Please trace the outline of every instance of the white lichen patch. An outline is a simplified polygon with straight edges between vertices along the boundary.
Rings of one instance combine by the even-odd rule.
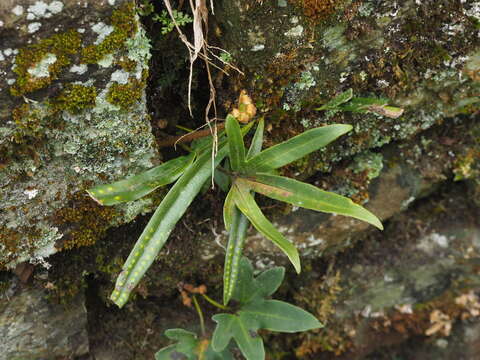
[[[114,6],[116,2],[116,0],[108,0],[108,4],[112,6]]]
[[[0,27],[3,27],[4,26],[4,22],[0,20]]]
[[[101,22],[94,24],[92,27],[92,31],[96,33],[98,35],[97,38],[94,43],[96,45],[100,44],[106,37],[114,31],[114,27],[106,24],[102,22]]]
[[[27,10],[27,19],[32,20],[37,18],[41,18],[45,17],[46,11],[47,13],[48,6],[45,2],[41,1],[36,1],[33,5],[29,6]]]
[[[255,265],[254,274],[257,274],[261,272],[274,267],[275,266],[275,262],[271,259],[264,257],[260,258],[260,257],[256,259],[254,265]]]
[[[465,10],[465,14],[468,16],[470,16],[475,18],[478,20],[480,20],[480,1],[477,1],[473,3],[470,8]]]
[[[401,305],[395,305],[395,309],[399,311],[400,313],[405,314],[413,314],[413,311],[412,304],[403,304]]]
[[[27,196],[29,200],[34,198],[36,197],[38,193],[38,189],[28,189],[24,191],[24,194],[27,195]]]
[[[76,73],[80,75],[81,75],[87,72],[88,70],[88,66],[85,64],[81,64],[79,65],[74,65],[70,68],[70,72]]]
[[[36,243],[37,247],[32,254],[28,248],[21,248],[14,254],[18,256],[17,261],[7,264],[7,268],[14,268],[16,264],[27,261],[33,264],[45,264],[44,259],[53,254],[57,252],[57,250],[55,247],[55,242],[64,236],[59,232],[57,227],[48,227],[43,224],[37,227],[38,232],[39,230],[40,235]],[[7,255],[12,255],[11,253],[7,253]],[[0,251],[4,249],[0,249]]]
[[[151,51],[150,53],[151,46],[149,38],[147,37],[144,29],[140,27],[134,37],[127,40],[126,45],[128,52],[127,57],[131,60],[144,65],[142,68],[147,68],[148,61],[151,57]]]
[[[290,37],[298,37],[302,36],[303,32],[304,29],[302,25],[298,25],[285,32],[284,34],[285,36]]]
[[[113,64],[114,58],[113,54],[107,54],[100,60],[99,60],[97,64],[101,67],[103,68],[107,68],[111,66]]]
[[[121,69],[119,70],[117,70],[111,74],[111,80],[112,82],[116,82],[120,84],[127,84],[129,79],[129,73]]]
[[[17,5],[12,9],[12,13],[17,16],[21,16],[22,15],[24,11],[23,6],[19,5]]]
[[[448,238],[444,235],[436,233],[432,233],[421,240],[417,246],[417,248],[427,253],[428,254],[432,254],[436,251],[435,250],[439,248],[444,249],[448,248],[449,244],[449,242]]]
[[[255,51],[253,52],[264,50],[265,46],[266,45],[261,44],[258,44],[254,45],[251,49],[251,51]]]
[[[57,61],[57,58],[55,54],[49,53],[44,56],[44,57],[40,62],[33,67],[28,69],[28,73],[34,77],[40,78],[43,77],[48,77],[49,75],[49,66],[53,64]]]
[[[306,239],[308,244],[308,246],[312,247],[320,245],[325,243],[326,242],[322,239],[320,238],[316,238],[313,234]]]
[[[95,100],[96,104],[93,110],[92,111],[97,114],[101,114],[107,112],[113,112],[117,111],[121,108],[120,107],[110,103],[107,99],[107,95],[111,85],[111,83],[107,85],[107,87],[98,94]]]
[[[48,5],[48,9],[51,13],[55,14],[60,13],[63,9],[64,6],[62,2],[60,1],[53,1]]]
[[[37,32],[40,28],[42,24],[39,22],[35,22],[28,24],[27,30],[28,28],[28,33],[32,34],[33,33]]]
[[[386,88],[390,86],[390,83],[386,80],[382,79],[378,79],[380,80],[377,80],[377,86],[381,88]]]
[[[61,1],[53,1],[48,4],[42,1],[36,1],[33,5],[29,6],[27,10],[27,19],[30,20],[45,18],[50,18],[52,15],[60,13],[63,9],[64,5]]]

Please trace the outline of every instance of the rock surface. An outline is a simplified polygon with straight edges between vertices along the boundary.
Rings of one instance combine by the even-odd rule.
[[[267,126],[265,146],[270,146],[318,125],[337,123],[353,124],[354,130],[325,149],[283,169],[285,174],[352,198],[379,216],[385,224],[384,233],[355,220],[297,209],[258,197],[266,214],[301,251],[304,272],[297,277],[277,249],[251,231],[245,252],[260,269],[279,263],[291,270],[278,294],[315,314],[326,325],[324,329],[296,335],[264,335],[271,358],[379,360],[406,359],[474,360],[479,356],[480,276],[480,107],[480,2],[471,0],[418,1],[218,0],[210,17],[209,41],[226,49],[245,76],[214,74],[219,104],[227,110],[240,89],[247,88]],[[83,196],[85,188],[138,172],[154,163],[157,156],[153,135],[177,133],[176,124],[192,128],[202,125],[206,89],[206,73],[200,64],[193,72],[193,120],[188,115],[186,95],[189,68],[185,50],[175,34],[162,34],[161,25],[148,18],[143,19],[152,41],[148,96],[154,118],[151,128],[146,115],[144,91],[149,45],[133,11],[133,1],[87,1],[83,10],[73,1],[8,1],[0,4],[1,77],[0,144],[0,265],[10,267],[22,260],[51,263],[49,271],[36,266],[33,284],[47,289],[16,293],[4,308],[9,309],[17,303],[46,305],[41,298],[45,292],[51,300],[68,304],[62,316],[85,316],[81,298],[86,287],[90,356],[99,359],[151,359],[156,350],[168,342],[162,334],[166,328],[183,327],[198,332],[197,315],[182,305],[177,288],[178,283],[207,284],[209,296],[220,299],[225,236],[220,215],[225,194],[218,189],[206,191],[195,200],[125,308],[115,309],[107,300],[123,263],[149,218],[138,216],[134,222],[107,230],[151,208],[158,199],[148,199],[117,208],[103,208]],[[315,108],[351,87],[355,96],[385,98],[406,111],[395,120],[378,113],[319,112]],[[13,345],[21,341],[0,324],[0,330]],[[209,330],[214,309],[202,303]],[[64,333],[84,333],[84,320]],[[39,341],[29,343],[44,344],[45,333],[37,329]],[[10,282],[0,271],[0,289]],[[40,345],[32,358],[45,356]],[[84,334],[78,353],[86,352]],[[163,10],[162,3],[154,3],[157,15]],[[137,7],[147,15],[147,1]],[[172,156],[174,150],[164,149],[161,155]],[[50,341],[65,344],[68,336]],[[66,49],[52,44],[62,43],[65,35]],[[51,327],[57,317],[44,320]],[[44,259],[58,249],[66,250]]]
[[[102,208],[86,197],[85,189],[95,184],[121,178],[152,166],[157,155],[145,106],[145,83],[148,73],[149,41],[139,23],[133,1],[35,1],[8,1],[0,3],[0,188],[0,267],[10,268],[23,261],[39,263],[57,250],[92,244],[111,226],[132,220],[139,212],[148,209],[149,201],[141,201],[115,210]]]
[[[427,343],[447,339],[454,325],[463,323],[467,328],[480,318],[480,299],[476,293],[480,288],[480,281],[478,265],[480,245],[479,213],[477,208],[464,199],[464,186],[459,185],[440,191],[441,195],[417,205],[410,211],[395,217],[388,224],[384,234],[374,234],[356,246],[354,254],[338,257],[325,277],[317,283],[318,279],[304,285],[299,290],[297,298],[315,306],[318,316],[328,321],[328,326],[316,336],[305,336],[306,340],[297,351],[298,355],[327,351],[331,345],[333,353],[342,354],[341,359],[361,359],[381,346],[400,344],[409,337],[422,337]],[[307,289],[319,289],[319,293],[310,295]],[[475,335],[472,331],[472,342]]]
[[[62,304],[54,305],[46,298],[48,291],[40,288],[17,286],[17,289],[12,291],[9,296],[0,298],[0,336],[2,340],[0,344],[0,360],[32,360],[66,358],[85,355],[89,352],[89,346],[87,330],[87,315],[84,296],[80,293],[67,308]]]

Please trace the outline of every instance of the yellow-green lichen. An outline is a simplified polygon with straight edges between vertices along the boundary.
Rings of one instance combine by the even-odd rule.
[[[82,51],[82,63],[92,64],[96,64],[106,56],[112,53],[125,48],[125,42],[134,36],[138,29],[135,11],[135,4],[133,0],[125,3],[117,10],[113,11],[111,19],[111,25],[113,26],[113,30],[100,44],[87,46]]]
[[[65,89],[58,97],[54,99],[52,104],[54,110],[66,110],[72,113],[78,113],[84,109],[94,107],[96,99],[97,93],[97,89],[93,86],[87,86],[79,84],[68,84]]]
[[[54,35],[35,44],[33,44],[21,49],[15,59],[15,65],[12,71],[18,75],[15,83],[10,89],[10,93],[15,96],[20,96],[43,88],[51,84],[53,80],[57,79],[61,71],[72,62],[71,57],[77,53],[81,45],[81,38],[79,33],[75,30],[70,30],[63,33]],[[53,61],[47,66],[48,74],[41,74],[41,76],[34,76],[33,71],[49,54]]]

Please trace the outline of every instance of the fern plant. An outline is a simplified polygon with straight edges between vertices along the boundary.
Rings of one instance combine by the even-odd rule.
[[[210,179],[214,170],[218,181],[222,178],[224,187],[228,190],[223,213],[225,225],[229,235],[225,258],[223,303],[227,305],[234,293],[247,229],[250,223],[264,236],[275,244],[289,259],[296,271],[300,274],[301,268],[298,250],[274,226],[264,215],[254,199],[254,193],[259,193],[270,198],[308,209],[348,216],[365,221],[382,230],[382,224],[372,213],[345,197],[319,189],[314,186],[276,174],[276,169],[295,161],[325,146],[352,129],[351,125],[335,124],[312,129],[274,146],[262,150],[264,123],[263,119],[259,121],[249,149],[244,146],[243,137],[252,127],[253,121],[241,128],[236,118],[228,114],[224,131],[219,134],[218,151],[212,158],[211,139],[201,139],[191,154],[176,158],[136,176],[107,185],[101,185],[88,190],[91,197],[101,204],[110,206],[139,199],[159,187],[175,182],[154,213],[128,257],[117,280],[111,299],[119,307],[123,306],[167,240],[172,230],[206,182]],[[318,110],[342,110],[342,106],[351,111],[398,114],[402,109],[388,107],[382,100],[367,98],[352,99],[352,92],[348,89]],[[228,155],[228,160],[222,168],[221,163]]]
[[[271,295],[276,292],[283,280],[286,270],[282,267],[274,267],[254,277],[252,264],[244,257],[240,260],[238,285],[233,294],[232,298],[237,304],[236,308],[223,308],[223,313],[216,314],[212,318],[217,324],[211,338],[207,336],[204,327],[199,338],[197,334],[181,329],[169,329],[164,334],[169,338],[178,342],[161,349],[155,356],[156,360],[188,359],[221,360],[233,360],[232,349],[232,339],[247,360],[263,360],[265,356],[263,340],[257,331],[261,329],[266,329],[270,331],[292,333],[324,327],[313,315],[300,308],[282,301],[270,299]],[[200,319],[204,318],[199,312]]]
[[[212,172],[226,156],[228,152],[227,141],[224,134],[219,134],[218,152],[212,161],[211,141],[201,141],[190,155],[176,158],[136,176],[110,184],[97,186],[87,191],[92,198],[102,205],[114,205],[125,202],[136,200],[150,193],[160,186],[175,182],[154,213],[136,243],[125,263],[117,279],[115,288],[110,298],[117,306],[122,307],[127,301],[131,293],[151,265],[168,238],[175,225],[186,211],[188,207],[207,181],[211,178]],[[253,126],[252,122],[242,129],[244,134]]]
[[[231,169],[231,187],[226,198],[223,212],[225,225],[229,234],[224,269],[224,304],[228,304],[235,288],[239,263],[249,222],[264,236],[277,245],[287,256],[297,272],[301,271],[300,259],[296,247],[285,238],[263,214],[260,208],[256,203],[252,193],[256,193],[297,206],[313,210],[349,216],[362,220],[382,229],[380,221],[371,213],[359,205],[355,204],[349,199],[339,195],[321,190],[312,185],[282,176],[275,175],[275,170],[299,159],[324,146],[351,130],[351,125],[335,124],[309,130],[282,143],[261,151],[263,139],[264,123],[263,119],[259,122],[249,150],[246,153],[238,121],[232,116],[228,116],[226,120],[226,127],[229,149],[229,157]]]

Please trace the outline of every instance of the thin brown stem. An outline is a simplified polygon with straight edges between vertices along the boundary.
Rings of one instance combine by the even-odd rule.
[[[211,136],[212,134],[210,129],[206,129],[194,132],[185,135],[179,136],[175,136],[161,141],[157,144],[160,148],[165,147],[175,146],[176,144],[190,142],[196,139],[202,138],[207,136]],[[222,123],[216,125],[217,131],[222,130],[226,126]]]

